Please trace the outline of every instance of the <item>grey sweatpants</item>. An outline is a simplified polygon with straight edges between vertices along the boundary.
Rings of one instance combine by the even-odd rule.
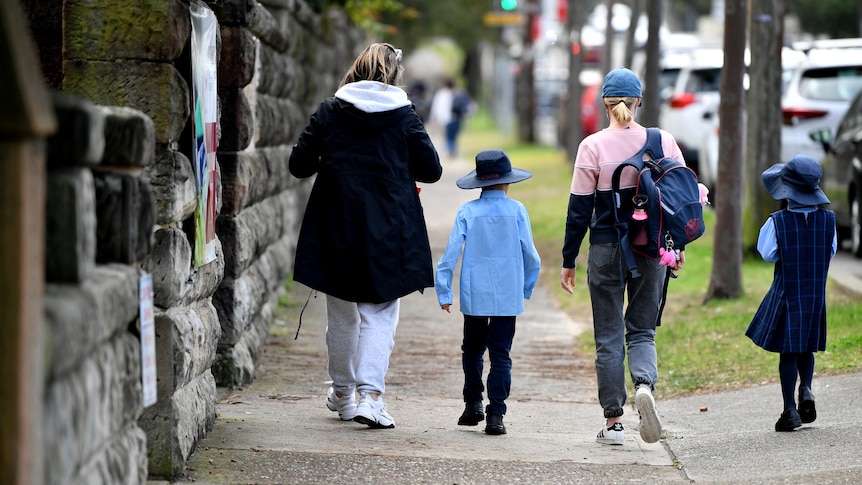
[[[390,356],[394,346],[394,337],[399,318],[400,299],[380,304],[348,302],[327,294],[326,299],[328,323],[326,333],[326,341],[328,349],[328,370],[333,383],[333,388],[341,394],[350,393],[357,389],[360,394],[370,392],[382,395],[385,391],[385,379],[388,369]]]

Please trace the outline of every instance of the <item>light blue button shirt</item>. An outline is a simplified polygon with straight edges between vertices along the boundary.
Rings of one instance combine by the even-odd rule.
[[[757,242],[757,250],[765,261],[771,263],[777,262],[780,258],[775,227],[773,220],[770,216],[762,226],[760,230]],[[788,210],[807,214],[816,210],[818,207],[806,206],[795,206],[792,204],[788,206]],[[831,257],[834,257],[837,250],[837,229],[833,234],[832,250]]]
[[[435,287],[440,305],[453,303],[452,283],[454,271],[463,250],[460,277],[460,310],[464,315],[479,316],[516,316],[524,313],[524,299],[530,298],[537,282],[540,266],[540,257],[533,243],[531,227],[527,210],[521,202],[508,198],[503,190],[483,190],[479,198],[464,204],[458,210],[445,252],[437,264]]]

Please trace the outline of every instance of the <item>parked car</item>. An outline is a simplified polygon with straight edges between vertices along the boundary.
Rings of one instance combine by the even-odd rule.
[[[851,251],[858,258],[862,258],[862,90],[851,102],[850,106],[837,126],[834,137],[830,128],[821,128],[812,132],[809,139],[820,144],[825,154],[821,161],[824,173],[821,179],[821,187],[830,199],[830,208],[835,211],[839,235],[842,239],[849,238]]]
[[[854,47],[845,48],[813,48],[808,50],[806,58],[799,64],[790,77],[782,97],[782,137],[781,160],[786,161],[799,152],[819,159],[825,155],[822,145],[811,138],[809,133],[825,128],[834,130],[847,110],[852,99],[862,88],[862,48]]]
[[[717,112],[709,121],[707,130],[703,137],[698,151],[699,159],[699,180],[711,188],[713,194],[717,194],[715,187],[717,180],[719,167],[718,150],[720,130],[719,116]],[[785,46],[782,50],[782,94],[787,87],[796,70],[798,65],[806,59],[806,54],[802,51]],[[743,82],[743,89],[747,91],[749,87],[749,81],[746,73]],[[748,52],[745,59],[748,65]]]
[[[661,81],[664,85],[660,91],[662,99],[659,115],[659,126],[673,134],[679,145],[687,164],[700,173],[699,150],[703,144],[705,136],[714,125],[720,100],[719,87],[720,74],[723,63],[723,51],[719,48],[699,48],[686,53],[667,56],[663,59]]]

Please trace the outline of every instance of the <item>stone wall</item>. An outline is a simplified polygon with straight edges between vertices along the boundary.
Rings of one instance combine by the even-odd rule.
[[[45,290],[45,327],[47,363],[43,427],[44,481],[49,484],[76,483],[140,483],[147,478],[146,436],[138,422],[142,412],[141,349],[137,335],[138,281],[142,273],[136,263],[150,252],[155,208],[149,184],[141,169],[153,160],[154,123],[142,113],[127,107],[100,107],[84,99],[59,92],[53,98],[59,130],[48,142],[46,201]]]
[[[250,383],[284,283],[291,273],[298,226],[310,186],[289,176],[287,164],[291,148],[317,104],[332,93],[365,39],[340,11],[317,12],[301,0],[225,0],[209,3],[219,22],[218,96],[219,100],[217,259],[195,270],[192,260],[195,196],[194,172],[190,160],[193,147],[189,5],[181,0],[130,2],[119,0],[35,0],[25,4],[48,86],[56,91],[60,124],[66,127],[52,142],[62,163],[51,165],[48,192],[61,200],[49,201],[46,317],[52,356],[46,394],[46,483],[140,483],[148,477],[178,477],[197,444],[213,427],[218,390]],[[153,274],[155,311],[158,403],[142,409],[138,282],[143,273]]]

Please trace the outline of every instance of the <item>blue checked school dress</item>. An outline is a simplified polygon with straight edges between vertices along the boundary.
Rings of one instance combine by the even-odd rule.
[[[794,353],[822,351],[826,349],[826,289],[828,267],[831,259],[835,225],[835,216],[833,211],[821,209],[807,213],[784,210],[773,213],[771,217],[775,226],[779,256],[779,260],[775,263],[774,280],[745,333],[756,345],[768,351],[784,353]]]

